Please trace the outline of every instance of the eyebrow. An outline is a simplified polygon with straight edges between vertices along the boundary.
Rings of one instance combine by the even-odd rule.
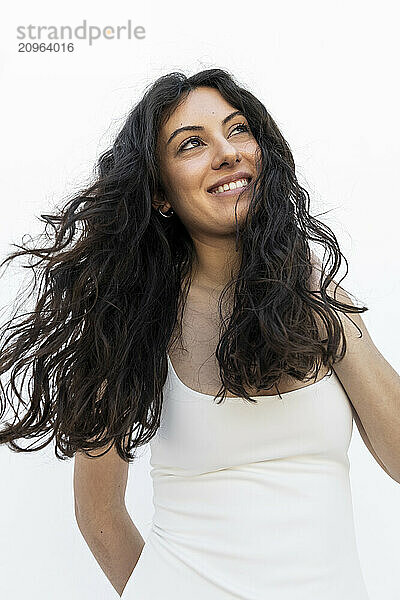
[[[176,129],[171,135],[168,140],[166,145],[167,145],[171,142],[173,138],[181,132],[186,131],[192,130],[197,131],[204,130],[203,126],[190,125],[192,126],[186,126]],[[244,117],[246,116],[239,110],[232,113],[227,116],[222,120],[221,124],[224,125],[233,118],[238,115],[242,115]]]

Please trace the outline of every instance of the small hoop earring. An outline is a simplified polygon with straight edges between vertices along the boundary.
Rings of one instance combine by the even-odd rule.
[[[168,218],[172,217],[174,213],[173,209],[171,209],[170,208],[171,212],[170,214],[163,213],[161,210],[162,207],[160,206],[158,209],[158,211],[163,217]]]

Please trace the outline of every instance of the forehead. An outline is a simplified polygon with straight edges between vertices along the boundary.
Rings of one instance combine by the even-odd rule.
[[[216,89],[207,87],[199,87],[189,93],[175,109],[161,127],[160,136],[162,141],[166,141],[174,130],[180,127],[190,125],[210,125],[214,122],[219,124],[225,116],[236,109]]]

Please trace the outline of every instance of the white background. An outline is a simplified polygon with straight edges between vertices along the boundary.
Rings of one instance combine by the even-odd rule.
[[[264,103],[281,129],[294,154],[298,177],[311,194],[313,214],[330,211],[322,220],[332,228],[349,263],[349,273],[342,285],[370,308],[362,317],[377,347],[394,368],[400,373],[399,330],[399,194],[398,190],[399,138],[398,40],[396,2],[326,1],[202,2],[150,2],[140,3],[121,1],[107,8],[95,3],[18,2],[3,18],[1,49],[1,191],[0,248],[2,260],[27,233],[34,235],[43,229],[37,217],[65,199],[90,178],[99,153],[108,147],[131,107],[139,100],[146,87],[161,75],[178,69],[189,75],[206,68],[226,68]],[[76,526],[73,507],[73,460],[57,461],[52,446],[31,454],[14,453],[0,446],[1,491],[0,500],[0,597],[17,599],[110,599],[119,597],[97,563]],[[400,487],[378,465],[363,444],[355,424],[349,453],[356,529],[361,564],[371,600],[396,600],[400,594],[398,568]],[[17,25],[81,25],[84,19],[92,25],[125,25],[128,19],[146,29],[145,40],[99,40],[91,46],[79,41],[74,53],[18,53]],[[126,500],[131,517],[145,538],[153,513],[148,446],[141,457],[130,469]],[[0,284],[0,302],[2,306],[14,300],[17,273],[9,271]]]

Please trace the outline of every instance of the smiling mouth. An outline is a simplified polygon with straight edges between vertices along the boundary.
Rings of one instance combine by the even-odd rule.
[[[207,193],[214,196],[219,196],[223,197],[228,196],[235,195],[245,189],[248,188],[252,180],[252,177],[248,177],[250,178],[246,178],[248,182],[244,185],[221,191],[218,191],[218,189],[212,191],[208,191]]]

